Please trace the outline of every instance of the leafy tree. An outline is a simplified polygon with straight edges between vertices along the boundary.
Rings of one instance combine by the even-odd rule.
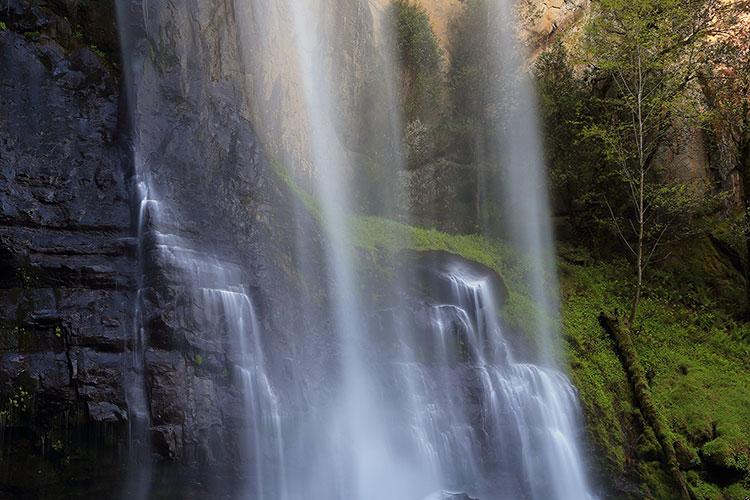
[[[496,163],[496,159],[486,158],[492,150],[492,144],[496,139],[492,132],[502,129],[505,115],[514,104],[514,96],[509,84],[515,76],[504,68],[496,56],[498,47],[505,47],[507,40],[515,40],[517,33],[509,34],[507,30],[514,29],[506,20],[498,19],[498,9],[489,0],[465,0],[459,15],[453,19],[449,27],[450,45],[450,69],[448,75],[452,112],[452,120],[450,134],[453,138],[453,148],[459,156],[476,163],[487,162]],[[513,52],[512,48],[506,46],[505,51]]]
[[[571,227],[576,227],[577,238],[587,237],[594,240],[596,206],[591,202],[596,198],[595,193],[602,193],[609,180],[608,172],[598,167],[601,163],[601,151],[597,144],[583,136],[584,128],[597,113],[597,102],[589,87],[586,74],[576,74],[573,69],[573,62],[565,46],[559,41],[540,54],[533,69],[540,98],[540,110],[547,160],[549,165],[552,193],[557,209],[571,218]]]
[[[485,0],[467,0],[460,13],[451,23],[449,28],[451,65],[448,77],[452,109],[452,129],[450,133],[454,138],[454,148],[459,155],[470,161],[476,161],[477,150],[482,148],[477,142],[483,124],[487,122],[489,110],[492,102],[490,82],[500,80],[491,70],[493,66],[488,29],[489,12]]]
[[[438,116],[442,99],[442,71],[443,55],[425,9],[411,0],[395,0],[392,5],[392,17],[394,21],[398,52],[401,68],[403,88],[401,94],[405,99],[404,106],[407,122],[418,120],[422,122],[432,122]]]
[[[616,197],[604,199],[613,228],[632,258],[635,278],[629,323],[634,324],[643,288],[645,271],[672,238],[685,236],[685,231],[696,226],[690,223],[700,211],[702,190],[688,184],[669,180],[669,167],[664,160],[664,148],[671,141],[674,123],[695,120],[692,111],[698,108],[698,103],[693,99],[692,84],[696,76],[702,43],[710,33],[711,20],[718,0],[602,0],[594,5],[595,14],[586,29],[584,47],[586,60],[603,81],[603,112],[585,131],[585,136],[599,140],[608,163],[616,169],[621,189],[614,191]]]

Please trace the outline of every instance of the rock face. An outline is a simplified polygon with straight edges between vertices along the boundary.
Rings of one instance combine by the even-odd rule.
[[[240,475],[243,430],[248,424],[232,368],[236,365],[237,344],[195,306],[196,285],[175,260],[176,249],[164,253],[153,236],[156,231],[179,238],[185,250],[223,265],[252,298],[270,344],[285,343],[284,334],[301,330],[299,311],[287,311],[284,303],[303,303],[293,261],[295,224],[310,229],[306,259],[319,260],[320,245],[313,221],[298,213],[288,191],[265,159],[251,124],[245,82],[237,76],[243,67],[232,1],[179,7],[166,2],[148,2],[149,23],[145,23],[141,3],[123,4],[123,12],[138,14],[120,20],[126,46],[133,59],[127,60],[130,106],[123,105],[113,67],[91,43],[109,46],[98,34],[74,35],[103,13],[86,2],[38,4],[13,0],[0,13],[5,28],[0,34],[0,301],[0,414],[5,432],[0,467],[0,495],[53,497],[64,482],[68,491],[107,497],[122,488],[128,447],[127,430],[134,409],[127,406],[128,367],[139,348],[134,343],[134,305],[139,295],[146,334],[142,367],[149,414],[148,446],[163,477],[180,477],[192,492],[219,478]],[[140,201],[132,186],[136,171],[152,179],[153,197],[160,201],[160,223],[148,227],[140,260],[136,235]],[[211,484],[213,494],[232,486]],[[138,131],[131,138],[124,122]],[[308,329],[318,320],[308,315]]]
[[[297,206],[285,185],[271,167],[251,122],[251,93],[243,77],[247,68],[241,48],[242,25],[231,0],[208,3],[197,1],[177,4],[168,1],[130,2],[126,11],[133,15],[120,20],[126,45],[130,105],[136,173],[149,187],[149,204],[143,242],[141,304],[145,334],[142,365],[149,413],[150,437],[156,465],[184,477],[192,489],[200,481],[215,494],[254,468],[248,466],[244,439],[250,426],[237,367],[242,365],[240,345],[231,332],[230,317],[210,309],[221,309],[222,304],[206,301],[205,294],[243,293],[254,306],[261,332],[245,331],[246,336],[262,335],[268,351],[288,352],[288,336],[301,331],[303,305],[310,299],[301,297],[301,279],[296,273],[294,241],[297,225],[308,228],[311,243],[302,257],[319,262],[320,242],[313,219]],[[268,367],[284,380],[285,364],[298,361],[292,356],[274,356],[279,365]],[[314,313],[304,318],[312,329],[317,318]],[[304,284],[316,283],[315,276],[308,276]],[[164,479],[165,492],[174,486]],[[315,284],[306,293],[316,295]],[[288,304],[300,305],[290,311]]]
[[[72,34],[70,23],[50,7],[12,0],[0,16],[8,29],[0,32],[0,255],[0,405],[4,436],[0,490],[14,495],[48,496],[52,486],[69,480],[84,492],[96,477],[113,473],[118,463],[115,453],[127,416],[121,381],[123,357],[129,332],[134,279],[127,161],[118,144],[118,95],[111,71],[99,55],[67,35]]]

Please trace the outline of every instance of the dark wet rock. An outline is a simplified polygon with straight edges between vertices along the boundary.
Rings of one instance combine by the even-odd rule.
[[[83,476],[78,466],[96,471],[92,475],[114,474],[122,467],[115,454],[125,438],[127,415],[122,379],[123,357],[130,328],[135,281],[127,161],[118,142],[118,100],[113,77],[98,55],[74,39],[72,26],[52,3],[9,0],[0,17],[9,29],[0,32],[0,257],[0,412],[5,412],[3,454],[0,460],[0,490],[12,487],[17,496],[45,497],[45,487]],[[43,474],[39,481],[27,481],[23,466]]]
[[[481,500],[476,498],[472,497],[465,493],[461,492],[455,492],[444,491],[440,492],[437,492],[427,497],[425,500]]]
[[[98,422],[120,422],[126,420],[127,414],[125,410],[109,402],[104,401],[102,402],[88,402],[87,407],[88,413],[91,419]]]

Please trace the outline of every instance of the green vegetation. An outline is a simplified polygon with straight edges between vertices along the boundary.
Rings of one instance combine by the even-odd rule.
[[[714,300],[717,290],[703,289],[685,303],[678,298],[683,285],[692,286],[676,279],[678,266],[664,268],[661,279],[644,290],[641,319],[632,333],[633,346],[644,369],[654,402],[674,439],[681,468],[692,469],[687,476],[690,487],[699,498],[722,498],[700,494],[723,489],[728,498],[742,498],[729,495],[729,488],[739,492],[750,480],[749,469],[745,466],[750,448],[750,420],[745,417],[750,405],[750,346],[742,341],[748,326],[738,322]],[[565,249],[561,263],[561,278],[563,298],[563,320],[572,378],[580,393],[591,441],[604,455],[598,455],[600,468],[608,474],[632,478],[641,483],[644,493],[656,498],[676,498],[671,481],[660,466],[658,445],[633,399],[633,394],[613,341],[596,321],[601,311],[624,311],[629,307],[627,263],[619,259],[597,262],[583,249]],[[712,269],[707,266],[693,268],[694,274],[709,274],[694,281],[708,280]],[[705,262],[710,263],[714,258],[708,255]]]
[[[742,499],[748,497],[750,440],[750,379],[746,287],[750,260],[742,258],[750,249],[746,217],[748,204],[732,201],[714,172],[735,170],[743,183],[749,129],[747,24],[737,21],[746,2],[729,3],[700,0],[604,0],[595,4],[580,38],[554,44],[538,58],[534,70],[539,85],[543,123],[556,204],[567,217],[576,248],[565,248],[561,265],[563,318],[572,377],[580,392],[592,444],[603,476],[629,478],[639,484],[642,492],[633,497],[676,498],[683,476],[693,498]],[[708,122],[709,175],[686,177],[684,159],[663,154],[666,150],[684,148],[679,135],[699,128]],[[621,336],[607,334],[596,319],[602,313],[630,319]]]
[[[404,113],[405,128],[403,135],[407,148],[409,164],[413,167],[423,164],[434,156],[440,130],[444,121],[444,99],[443,54],[425,9],[412,0],[394,0],[391,7],[391,17],[393,21],[400,72],[400,85],[401,107]]]
[[[610,89],[600,97],[600,111],[583,130],[583,134],[597,141],[615,182],[609,192],[600,195],[609,212],[613,231],[630,254],[634,276],[634,293],[627,322],[632,323],[637,315],[646,270],[666,245],[667,235],[678,234],[683,238],[692,227],[693,213],[700,211],[700,201],[706,194],[705,186],[691,186],[670,173],[670,160],[659,152],[674,140],[668,133],[679,119],[685,126],[696,126],[700,105],[688,85],[699,69],[692,52],[710,33],[707,27],[712,11],[705,0],[603,0],[594,4],[594,14],[586,26],[582,50],[583,58]]]
[[[0,422],[3,422],[8,419],[27,412],[31,409],[32,403],[32,395],[30,391],[21,386],[16,386],[8,397],[0,413]]]
[[[426,11],[412,0],[394,0],[392,7],[392,15],[394,21],[398,53],[402,70],[404,108],[407,122],[419,120],[430,123],[436,118],[441,98],[441,84],[443,56]]]
[[[0,21],[0,31],[4,31],[7,30],[7,26],[5,22]]]
[[[437,230],[413,226],[381,217],[356,215],[349,219],[352,244],[365,261],[366,267],[375,268],[382,274],[392,273],[399,253],[405,250],[422,251],[444,251],[481,264],[495,271],[506,283],[509,295],[501,311],[504,320],[509,327],[522,332],[531,340],[535,340],[535,332],[531,331],[532,318],[541,313],[528,293],[525,276],[528,271],[528,263],[502,241],[488,239],[479,235],[454,235]],[[322,222],[320,208],[314,198],[296,184],[283,166],[275,162],[274,167],[275,172],[313,217]]]
[[[411,226],[383,218],[359,216],[352,218],[352,237],[354,245],[365,255],[370,257],[369,261],[385,260],[386,266],[393,264],[393,259],[402,250],[427,251],[444,251],[484,265],[493,270],[504,280],[508,288],[508,297],[500,312],[506,324],[512,329],[523,332],[528,339],[536,342],[536,332],[531,330],[534,316],[542,313],[532,300],[527,288],[525,275],[529,264],[502,241],[487,239],[479,235],[454,235],[432,229]]]
[[[107,54],[96,46],[96,45],[91,44],[90,48],[103,62],[108,63],[109,61]]]
[[[451,116],[448,133],[451,138],[451,148],[456,156],[472,161],[476,161],[482,147],[478,147],[482,141],[488,141],[486,125],[498,117],[496,115],[503,105],[501,93],[497,83],[504,80],[494,62],[492,44],[497,42],[488,31],[490,14],[486,0],[467,0],[459,16],[452,20],[449,29],[451,52],[451,65],[448,71],[448,84],[451,107]]]

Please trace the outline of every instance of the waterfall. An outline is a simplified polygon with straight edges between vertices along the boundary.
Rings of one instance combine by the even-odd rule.
[[[138,255],[142,272],[135,308],[128,399],[134,446],[149,456],[151,432],[159,431],[168,454],[193,445],[179,459],[211,462],[214,442],[233,460],[230,469],[241,480],[219,489],[229,497],[253,500],[401,500],[478,498],[482,500],[593,500],[580,451],[581,419],[575,388],[555,364],[553,321],[556,305],[550,224],[532,92],[518,75],[521,61],[505,28],[494,57],[517,107],[493,130],[499,174],[487,176],[485,198],[508,200],[513,209],[503,222],[517,249],[529,257],[529,290],[543,311],[531,327],[541,340],[541,353],[530,354],[501,318],[502,297],[493,271],[444,253],[437,260],[405,262],[407,269],[387,286],[366,278],[352,239],[351,226],[357,203],[350,141],[346,139],[349,110],[341,105],[337,81],[344,68],[337,67],[337,2],[322,0],[237,0],[219,3],[232,15],[217,22],[211,10],[155,1],[133,10],[131,1],[120,0],[121,24],[129,29],[132,16],[144,31],[123,42],[138,200]],[[299,162],[284,172],[307,188],[303,196],[311,198],[308,215],[295,208],[296,218],[288,228],[272,227],[270,231],[291,232],[297,249],[288,274],[322,291],[308,302],[265,305],[256,292],[263,284],[250,281],[247,265],[259,256],[224,235],[245,212],[224,224],[206,210],[220,207],[222,197],[234,197],[235,177],[215,188],[213,176],[256,168],[254,160],[237,153],[237,142],[250,137],[213,126],[230,116],[229,129],[253,115],[259,135],[270,142],[290,124],[292,134],[266,146],[283,160]],[[368,186],[386,216],[408,221],[394,206],[402,152],[394,137],[401,128],[392,55],[380,54],[384,60],[385,136],[379,155],[393,171],[381,185]],[[150,407],[149,380],[171,362],[190,380],[165,413]],[[157,475],[149,459],[132,464],[125,497],[149,498]],[[281,331],[268,317],[274,313],[303,316],[299,331]],[[216,418],[187,440],[182,433],[199,410]],[[493,0],[493,23],[509,23],[508,6]],[[381,22],[382,51],[393,52],[389,23]],[[279,82],[270,83],[250,70],[273,71],[279,63]],[[175,180],[182,174],[203,186],[196,192]],[[261,101],[257,87],[273,87],[273,100]],[[193,119],[209,125],[209,132],[182,126]],[[174,106],[186,114],[171,120],[161,112]],[[182,141],[172,141],[184,129],[196,134]],[[234,43],[240,46],[231,55],[221,51]],[[195,444],[198,434],[219,435]],[[373,308],[374,296],[390,297]],[[209,199],[185,199],[198,191]],[[182,404],[188,415],[172,416]],[[194,163],[177,161],[194,153]],[[322,260],[311,256],[320,245]]]
[[[239,362],[235,367],[242,386],[245,411],[251,422],[244,440],[253,467],[243,495],[248,498],[274,498],[283,500],[287,498],[285,483],[286,479],[284,449],[280,408],[278,398],[270,384],[264,360],[264,351],[260,339],[261,330],[257,320],[253,304],[243,288],[230,284],[225,275],[219,285],[224,288],[200,288],[200,304],[210,321],[223,323],[227,328],[229,335],[237,339],[240,350]]]
[[[315,188],[313,192],[321,209],[322,224],[327,238],[325,249],[334,328],[341,344],[341,369],[340,394],[331,411],[328,428],[321,430],[331,438],[329,474],[333,474],[337,495],[330,491],[320,491],[319,498],[332,498],[339,495],[348,498],[368,499],[389,498],[394,500],[414,498],[418,487],[419,475],[412,463],[395,450],[384,409],[388,403],[377,398],[377,388],[368,369],[368,344],[371,333],[364,310],[349,227],[349,216],[354,211],[345,154],[338,133],[342,126],[337,120],[333,88],[334,74],[326,74],[330,35],[316,30],[320,24],[311,21],[319,18],[319,6],[307,1],[291,1],[287,4],[291,13],[296,41],[301,84],[307,105],[307,116],[310,128],[312,167],[315,172]],[[320,486],[315,484],[312,491],[319,491]]]
[[[128,423],[129,439],[129,459],[124,498],[143,499],[148,498],[148,486],[151,480],[151,466],[149,449],[151,444],[149,434],[150,418],[145,377],[145,327],[143,319],[143,302],[145,263],[144,245],[150,219],[158,202],[150,198],[146,182],[136,175],[135,180],[136,205],[138,209],[136,225],[138,271],[136,296],[134,300],[132,334],[125,347],[130,350],[130,356],[126,358],[128,364],[125,368],[125,395],[129,413]]]
[[[489,447],[495,455],[492,460],[497,468],[476,493],[480,498],[592,498],[587,488],[577,443],[580,436],[580,414],[575,390],[565,376],[559,372],[517,360],[510,342],[505,337],[497,314],[498,304],[490,281],[452,264],[442,277],[449,285],[448,304],[434,304],[431,315],[436,344],[440,346],[427,376],[423,375],[425,395],[436,408],[445,409],[434,413],[432,434],[449,432],[449,439],[441,441],[449,445],[438,454],[443,460],[447,483],[455,486],[470,485],[482,476],[482,465],[476,461],[467,467],[460,464],[463,457],[482,457],[481,446]],[[478,385],[479,401],[472,401],[471,386],[452,364],[452,360],[461,359]],[[446,393],[444,386],[455,387],[456,392]],[[471,417],[469,407],[478,404]],[[451,448],[466,451],[457,455]],[[486,436],[478,436],[480,428]]]

